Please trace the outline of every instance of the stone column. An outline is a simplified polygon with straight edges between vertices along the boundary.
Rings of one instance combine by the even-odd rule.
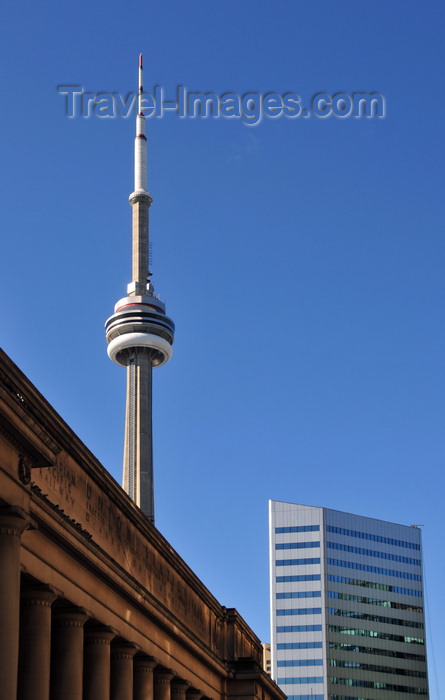
[[[182,679],[174,679],[171,684],[171,700],[187,700],[186,696],[187,690],[190,684]]]
[[[203,694],[198,690],[192,688],[187,691],[187,700],[201,700],[202,697],[203,699]]]
[[[51,630],[51,606],[58,594],[51,586],[43,584],[30,584],[22,587],[21,596],[20,627],[18,684],[17,700],[49,700],[50,684]]]
[[[154,673],[154,700],[171,700],[171,681],[175,675],[168,669],[161,667],[156,669]]]
[[[50,700],[82,700],[83,678],[83,625],[89,617],[83,608],[70,607],[54,608],[53,613],[51,669]]]
[[[136,655],[133,661],[134,677],[134,695],[133,700],[153,700],[153,670],[156,665],[156,662],[152,657]]]
[[[97,624],[84,628],[84,662],[83,685],[83,700],[110,700],[110,647],[111,641],[116,635],[116,631],[109,627]]]
[[[111,646],[111,677],[110,700],[133,700],[133,657],[138,648],[133,644],[122,641]]]
[[[17,683],[19,644],[20,581],[20,539],[29,522],[25,513],[18,508],[0,508],[0,654],[0,692],[4,698],[15,700],[17,691]]]

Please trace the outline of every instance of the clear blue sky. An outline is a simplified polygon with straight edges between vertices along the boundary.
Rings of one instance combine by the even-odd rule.
[[[107,359],[103,325],[130,280],[130,234],[134,120],[66,117],[57,85],[76,84],[91,92],[129,92],[137,86],[137,53],[144,53],[146,91],[160,84],[172,98],[178,84],[192,91],[298,93],[306,105],[315,93],[380,92],[386,99],[385,119],[268,118],[253,128],[231,119],[180,119],[173,113],[149,120],[149,188],[155,198],[151,214],[154,283],[177,327],[173,360],[155,373],[154,404],[156,525],[225,606],[236,606],[263,641],[268,639],[267,500],[271,498],[329,507],[406,524],[422,524],[427,578],[431,700],[441,698],[432,662],[435,655],[439,688],[445,688],[445,644],[443,640],[445,403],[444,266],[444,7],[438,2],[313,0],[114,2],[9,2],[3,13],[1,125],[1,345],[115,477],[120,481],[126,373]]]

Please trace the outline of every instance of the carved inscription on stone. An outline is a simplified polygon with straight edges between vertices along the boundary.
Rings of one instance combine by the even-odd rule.
[[[36,483],[49,497],[51,501],[69,513],[75,506],[75,494],[77,482],[77,475],[74,466],[69,463],[68,455],[64,451],[57,455],[55,466],[37,470],[37,474],[33,477]]]
[[[139,584],[164,605],[166,609],[188,624],[202,640],[210,644],[210,629],[207,606],[193,589],[155,547],[118,508],[115,503],[85,471],[78,465],[64,451],[57,456],[56,463],[53,467],[33,470],[33,479],[49,500],[63,510],[66,516],[80,524],[89,534],[94,542],[106,552]]]
[[[107,513],[107,505],[104,495],[93,493],[92,483],[88,480],[86,483],[86,499],[85,503],[86,523],[90,523],[90,520],[95,521],[99,529],[99,534],[103,534],[108,528]]]
[[[155,551],[131,522],[123,518],[111,500],[106,497],[92,481],[87,479],[85,483],[85,526],[92,534],[95,541],[107,551],[112,552],[113,558],[139,583],[152,593],[170,610],[182,619],[186,620],[201,636],[206,628],[202,601],[182,580],[170,565]]]

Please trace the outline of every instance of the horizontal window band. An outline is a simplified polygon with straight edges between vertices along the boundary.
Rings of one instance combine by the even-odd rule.
[[[292,660],[288,660],[278,661],[277,664],[278,667],[294,667],[315,666],[319,666],[323,665],[323,659],[294,659]]]
[[[328,581],[340,583],[346,583],[357,586],[378,590],[397,593],[405,595],[409,595],[415,597],[423,597],[421,590],[415,589],[411,589],[398,586],[394,586],[390,584],[385,584],[362,580],[349,577],[328,574],[327,579]]]
[[[283,643],[279,643],[276,645],[278,650],[306,649],[309,648],[322,648],[322,641],[314,641],[312,642],[303,642]]]
[[[302,526],[277,527],[275,527],[275,534],[285,534],[305,532],[311,532],[320,530],[320,525],[306,525]]]
[[[337,684],[354,687],[360,687],[399,692],[423,695],[427,695],[428,693],[427,689],[423,688],[406,686],[404,685],[393,684],[380,681],[367,681],[356,679],[331,677],[329,680],[331,684]]]
[[[358,613],[360,612],[334,608],[328,608],[328,613],[334,616],[346,617],[350,618],[375,622],[419,629],[424,629],[424,624],[420,622],[389,617],[390,616],[383,616],[366,613]]]
[[[279,626],[276,627],[276,632],[278,633],[303,632],[322,631],[322,624],[315,624],[313,625],[301,625]]]
[[[328,558],[327,563],[331,566],[336,566],[350,568],[358,570],[381,574],[410,580],[421,581],[422,577],[419,575],[406,572],[393,570],[364,564],[360,564],[356,562],[351,562],[343,560]]]
[[[299,559],[292,559],[276,560],[276,566],[286,566],[301,565],[320,564],[320,558],[303,558]]]
[[[278,600],[285,599],[306,598],[321,597],[321,591],[295,591],[293,592],[285,592],[276,594],[276,599]]]
[[[405,635],[393,634],[392,633],[380,632],[373,630],[358,629],[350,626],[329,625],[327,629],[331,632],[348,635],[370,637],[372,638],[414,644],[424,645],[424,639],[422,638]]]
[[[303,581],[317,581],[321,580],[321,574],[300,574],[302,575],[278,576],[276,578],[276,583],[300,582]]]
[[[329,642],[329,648],[331,649],[353,653],[358,653],[375,655],[380,656],[417,661],[426,662],[426,656],[423,654],[418,654],[391,650],[383,648],[359,646],[359,645],[349,643]]]
[[[316,548],[320,547],[320,541],[304,541],[306,542],[282,543],[278,543],[274,546],[276,550],[299,549]]]
[[[378,598],[374,598],[337,592],[335,591],[328,591],[328,597],[334,599],[352,602],[356,602],[369,605],[375,605],[389,609],[405,610],[411,612],[422,613],[424,612],[423,607],[417,605],[407,604],[394,601],[384,600]]]
[[[366,671],[378,673],[383,673],[413,677],[418,678],[426,679],[426,672],[413,669],[397,668],[373,664],[359,662],[355,662],[335,659],[330,659],[330,666],[338,668],[346,668],[356,671]]]
[[[383,543],[412,549],[420,551],[420,545],[415,543],[410,542],[368,533],[327,525],[325,530],[328,532],[370,540]]]
[[[321,614],[321,607],[315,608],[300,608],[284,609],[280,609],[276,610],[276,616],[302,615],[311,614]]]
[[[348,552],[380,558],[387,560],[400,562],[402,563],[406,563],[417,566],[421,566],[421,560],[412,558],[380,551],[362,548],[335,542],[326,542],[327,548]]]
[[[280,685],[284,685],[289,684],[293,685],[298,684],[321,683],[323,682],[323,677],[292,677],[290,678],[278,678],[276,682]]]

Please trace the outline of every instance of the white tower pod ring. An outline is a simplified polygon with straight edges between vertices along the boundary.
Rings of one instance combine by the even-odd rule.
[[[157,335],[145,333],[126,333],[111,340],[108,345],[107,352],[111,360],[120,364],[117,358],[118,353],[123,350],[138,347],[147,347],[157,350],[163,354],[163,360],[158,366],[165,364],[172,357],[172,347],[168,341]]]

